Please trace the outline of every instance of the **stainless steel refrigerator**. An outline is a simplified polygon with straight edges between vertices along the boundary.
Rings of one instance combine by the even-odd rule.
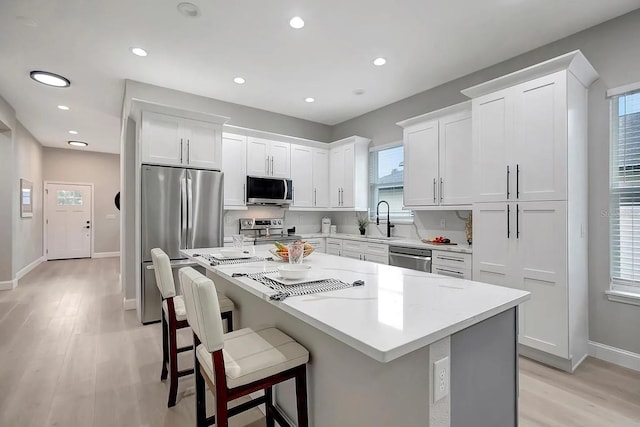
[[[166,252],[171,260],[176,288],[180,289],[177,274],[178,268],[194,264],[180,254],[180,249],[219,247],[223,245],[223,172],[173,167],[142,165],[141,172],[141,230],[142,268],[141,317],[143,324],[161,320],[161,296],[156,284],[150,250],[157,247]]]

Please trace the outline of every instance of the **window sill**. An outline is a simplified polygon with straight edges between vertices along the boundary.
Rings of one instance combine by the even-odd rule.
[[[613,290],[604,291],[609,301],[617,302],[622,303],[640,306],[640,294],[633,293]]]

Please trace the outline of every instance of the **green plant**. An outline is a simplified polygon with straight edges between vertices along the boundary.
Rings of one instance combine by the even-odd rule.
[[[365,216],[359,215],[357,218],[358,225],[359,229],[365,229],[369,224],[369,220],[368,216]]]

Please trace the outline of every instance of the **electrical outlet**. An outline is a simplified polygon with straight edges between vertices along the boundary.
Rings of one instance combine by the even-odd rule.
[[[437,402],[449,394],[450,375],[449,374],[450,366],[449,357],[445,357],[433,363],[433,403]]]
[[[444,218],[443,217],[440,221],[440,225],[441,229],[445,229],[446,227],[446,219]]]

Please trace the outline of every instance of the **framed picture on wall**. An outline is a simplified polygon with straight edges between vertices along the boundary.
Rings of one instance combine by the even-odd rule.
[[[25,179],[20,179],[20,195],[21,217],[25,218],[33,216],[33,183]]]

